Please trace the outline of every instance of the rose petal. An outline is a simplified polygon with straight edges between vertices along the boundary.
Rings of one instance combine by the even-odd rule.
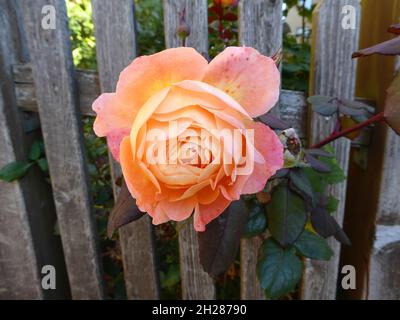
[[[194,80],[201,80],[204,74],[208,64],[205,58],[192,48],[182,47],[168,49],[152,55],[138,57],[127,67],[121,73],[117,85],[116,91],[129,99],[132,103],[135,109],[140,109],[142,106],[153,94],[174,83],[189,79]]]
[[[249,47],[228,47],[211,61],[208,67],[205,75],[203,81],[208,83],[218,88],[231,96],[253,117],[259,116],[269,111],[277,102],[279,97],[280,79],[280,75],[274,61],[270,58],[260,54],[257,50]]]
[[[152,213],[154,208],[155,202],[158,197],[157,195],[161,193],[161,190],[154,176],[151,176],[151,172],[147,171],[135,161],[132,154],[131,145],[129,137],[125,137],[122,141],[120,147],[120,158],[122,171],[129,190],[131,194],[136,200],[139,209],[144,212]]]
[[[261,122],[253,122],[248,126],[253,128],[254,130],[255,147],[263,156],[265,160],[264,164],[255,163],[253,172],[247,180],[242,190],[242,194],[249,194],[261,191],[265,186],[267,180],[279,170],[283,165],[283,146],[275,132]]]
[[[92,105],[92,109],[96,112],[97,116],[94,123],[93,128],[97,136],[102,137],[106,136],[108,145],[113,156],[119,162],[119,146],[123,137],[129,135],[130,130],[133,120],[136,115],[136,111],[123,101],[114,93],[104,93],[96,99]]]
[[[227,208],[231,201],[227,200],[222,194],[220,194],[215,201],[209,204],[197,204],[195,208],[194,215],[194,227],[196,231],[200,232],[205,231],[205,226],[211,221],[217,217]]]
[[[192,214],[194,209],[196,205],[196,197],[191,197],[186,199],[173,202],[168,201],[164,200],[159,202],[158,207],[159,205],[162,209],[171,220],[176,221],[182,221],[188,218]]]
[[[220,110],[222,107],[216,108],[215,105],[221,105],[221,101],[225,106],[224,110],[234,110],[238,112],[242,115],[242,118],[250,118],[248,111],[236,100],[232,98],[232,96],[228,94],[219,88],[211,85],[207,83],[199,81],[186,80],[175,84],[176,87],[182,88],[192,92],[198,93],[206,93],[208,97],[206,101],[210,99],[211,103],[205,104],[197,103],[211,109],[211,112],[213,109]],[[193,96],[193,93],[190,93],[189,97]],[[215,101],[220,100],[219,104]]]

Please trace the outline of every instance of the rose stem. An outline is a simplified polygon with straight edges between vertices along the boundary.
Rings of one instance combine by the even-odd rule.
[[[361,129],[376,122],[378,122],[384,120],[384,114],[385,113],[381,112],[370,118],[365,121],[358,124],[349,128],[342,130],[338,132],[335,132],[320,142],[310,147],[311,149],[315,149],[320,148],[333,141],[354,131],[360,130]]]

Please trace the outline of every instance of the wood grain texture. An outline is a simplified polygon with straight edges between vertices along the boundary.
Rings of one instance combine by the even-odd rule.
[[[13,70],[16,98],[18,107],[26,111],[38,112],[38,108],[36,96],[36,91],[32,75],[32,67],[30,63],[25,64],[16,64],[13,66]],[[77,89],[79,97],[79,110],[82,115],[91,116],[96,116],[91,106],[93,102],[100,93],[100,86],[97,72],[88,70],[83,70],[77,69],[75,72],[77,85]]]
[[[33,236],[30,228],[27,209],[22,186],[20,181],[13,183],[0,182],[0,274],[0,299],[43,299],[38,270],[38,263],[33,242]],[[21,53],[19,37],[13,37],[13,30],[18,35],[17,27],[13,21],[16,17],[16,8],[3,0],[0,3],[0,23],[2,27],[0,31],[0,142],[1,149],[0,156],[0,167],[24,157],[24,149],[15,147],[20,144],[24,145],[22,130],[22,126],[15,111],[15,99],[12,92],[13,88],[11,70],[11,65],[24,57]],[[15,238],[16,233],[19,237]]]
[[[24,23],[29,53],[33,68],[33,75],[36,85],[36,92],[43,135],[47,156],[58,220],[72,295],[73,299],[103,299],[103,290],[101,272],[101,266],[98,254],[94,219],[89,191],[89,186],[82,139],[82,133],[79,115],[77,108],[78,104],[69,39],[65,2],[61,0],[37,0],[33,6],[30,0],[21,0],[20,4]],[[53,5],[56,10],[56,29],[43,29],[41,23],[43,17],[41,12],[43,5]]]
[[[359,18],[360,8],[358,0],[324,0],[316,8],[313,14],[313,37],[311,67],[310,95],[318,94],[342,98],[353,99],[355,90],[355,75],[356,61],[351,59],[352,52],[358,50],[359,28]],[[331,238],[327,241],[335,253],[329,262],[307,261],[302,284],[301,295],[302,299],[313,299],[330,300],[336,298],[336,286],[340,254],[340,244]],[[311,144],[318,142],[323,137],[327,137],[333,130],[336,121],[335,116],[329,119],[311,112],[310,130],[309,135]],[[343,223],[346,196],[346,181],[328,188],[328,192],[339,199],[339,206],[334,215],[339,224]],[[350,141],[341,139],[330,144],[335,150],[337,159],[342,169],[347,173],[349,164]],[[356,11],[356,29],[343,29],[341,25],[343,16],[342,11],[343,5],[352,5]]]
[[[239,41],[241,45],[250,46],[255,48],[264,55],[271,56],[281,48],[282,44],[282,0],[241,0],[239,3]],[[258,281],[256,273],[256,264],[258,251],[261,244],[260,239],[243,239],[241,242],[241,299],[264,299],[264,295]],[[279,115],[279,107],[275,106],[271,112],[276,115]]]
[[[207,0],[164,0],[164,26],[166,47],[175,47],[182,46],[182,42],[179,38],[176,32],[179,22],[179,18],[178,13],[185,9],[185,20],[190,26],[190,34],[186,39],[186,46],[193,47],[199,52],[206,56],[208,52],[207,4]],[[210,276],[204,272],[200,263],[197,236],[192,223],[184,223],[179,232],[180,268],[182,288],[182,299],[215,299],[215,288],[214,283]]]
[[[385,142],[384,151],[384,157],[381,175],[381,182],[379,194],[377,217],[377,223],[385,225],[400,225],[400,163],[399,161],[400,157],[400,138],[394,131],[388,130]]]
[[[383,161],[381,173],[381,179],[378,202],[377,205],[375,238],[370,259],[368,286],[368,299],[373,300],[379,299],[384,300],[400,300],[400,270],[398,266],[400,262],[400,201],[399,197],[400,189],[400,137],[392,130],[388,128],[384,143]],[[393,13],[391,19],[397,23],[400,19],[400,1],[392,1]],[[400,74],[400,58],[396,57],[393,68],[395,74]]]
[[[372,249],[370,260],[368,279],[368,299],[373,300],[379,299],[386,300],[400,300],[400,269],[398,268],[400,261],[400,202],[399,198],[400,186],[400,138],[392,130],[388,130],[386,137],[379,195],[376,220],[377,224],[375,235],[375,240]]]
[[[0,182],[0,299],[60,299],[68,297],[67,277],[63,260],[61,242],[58,236],[54,235],[55,213],[51,191],[42,174],[38,168],[32,168],[24,178],[12,183]],[[17,3],[4,0],[0,0],[0,66],[0,167],[17,160],[21,161],[25,160],[32,141],[39,138],[38,129],[25,134],[24,129],[27,122],[37,121],[37,115],[23,113],[17,109],[12,76],[12,64],[22,62],[27,59],[27,51],[24,45],[24,36],[19,8]],[[57,272],[56,276],[57,286],[56,290],[41,291],[40,274],[41,267],[46,264],[50,264],[56,267]]]
[[[400,263],[400,225],[388,226],[382,225],[378,225],[376,231],[374,244],[370,260],[370,269],[368,281],[368,300],[400,300],[400,292],[399,288],[400,284],[400,271],[398,267]]]
[[[208,8],[206,0],[163,0],[164,16],[164,21],[165,41],[167,48],[182,46],[182,41],[178,36],[176,32],[179,25],[179,12],[186,8],[185,20],[188,24],[190,28],[190,33],[186,40],[186,46],[192,47],[205,56],[208,57],[208,27],[207,18],[208,14],[207,9]]]
[[[120,72],[136,57],[136,44],[134,22],[134,14],[133,2],[129,0],[114,0],[110,1],[92,0],[96,40],[96,48],[101,92],[114,92]],[[146,217],[140,220],[120,228],[119,235],[121,246],[124,270],[124,276],[127,295],[128,299],[158,299],[158,279],[154,256],[155,252],[153,244],[153,231],[150,219]],[[119,191],[115,181],[121,173],[120,165],[109,155],[112,166],[112,180],[115,199]]]
[[[280,118],[288,124],[295,129],[298,135],[301,139],[305,139],[307,135],[308,109],[307,98],[305,93],[300,91],[281,90],[279,104],[280,114]]]

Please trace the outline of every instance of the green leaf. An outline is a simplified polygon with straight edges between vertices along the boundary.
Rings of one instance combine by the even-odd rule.
[[[311,199],[313,204],[315,204],[315,195],[309,179],[307,175],[304,171],[303,168],[295,168],[290,171],[290,177],[291,181],[295,187],[306,195]]]
[[[177,265],[170,265],[166,274],[162,272],[161,275],[161,287],[164,288],[171,288],[178,284],[180,280],[180,273],[179,266]]]
[[[326,242],[326,240],[315,234],[309,231],[305,230],[303,232],[294,244],[295,248],[297,249],[300,254],[308,258],[318,260],[329,260],[333,254],[333,252]]]
[[[268,298],[275,299],[283,296],[294,290],[301,278],[302,272],[302,263],[298,256],[296,256],[295,249],[292,247],[285,249],[279,246],[272,238],[268,238],[263,244],[260,249],[258,262],[257,265],[257,273],[261,286],[265,291],[265,293]]]
[[[38,160],[42,153],[43,147],[43,143],[40,141],[35,141],[31,147],[30,151],[28,156],[29,160],[36,161],[34,160]]]
[[[240,200],[232,202],[224,212],[206,226],[206,231],[198,233],[198,237],[200,262],[206,272],[213,276],[217,276],[225,272],[234,261],[238,252],[240,241],[246,226],[246,222],[248,215],[248,210],[242,198]]]
[[[336,211],[338,207],[339,201],[338,199],[332,196],[330,196],[328,200],[328,202],[325,208],[328,212],[334,212]]]
[[[20,162],[16,161],[18,162],[13,162],[8,164],[2,168],[0,170],[0,180],[5,180],[3,181],[11,182],[22,177],[26,174],[33,163],[24,162]]]
[[[330,168],[330,172],[324,173],[318,172],[312,168],[308,167],[303,169],[310,181],[315,193],[324,193],[328,185],[336,184],[342,182],[346,178],[335,157],[330,158],[326,157],[320,157],[318,160],[323,163]],[[333,154],[333,148],[329,146],[325,146],[324,149],[327,153]]]
[[[269,229],[272,235],[281,245],[285,246],[294,242],[301,233],[305,225],[307,217],[306,207],[303,199],[288,188],[287,184],[282,184],[275,188],[272,194],[272,198],[267,207]]]
[[[263,233],[266,230],[267,226],[267,220],[264,206],[255,201],[254,202],[256,203],[252,203],[250,207],[250,211],[249,216],[247,222],[246,229],[244,233],[244,237],[249,238],[250,238]]]
[[[42,171],[46,173],[48,172],[48,166],[47,159],[45,158],[41,158],[37,160],[37,163]]]
[[[319,160],[326,163],[326,164],[330,166],[331,172],[325,176],[325,178],[328,184],[336,184],[341,182],[345,180],[347,178],[346,177],[337,160],[336,157],[332,157],[334,158],[320,158]],[[326,151],[334,154],[334,152],[333,148],[329,146],[325,146],[324,149]]]

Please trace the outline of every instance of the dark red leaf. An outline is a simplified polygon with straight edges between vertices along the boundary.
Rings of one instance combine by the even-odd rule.
[[[325,163],[312,156],[311,154],[307,153],[305,155],[305,159],[310,165],[313,169],[319,172],[323,173],[327,173],[331,172],[331,168]]]
[[[395,24],[391,26],[390,26],[388,30],[389,33],[399,34],[400,36],[400,24]]]
[[[213,12],[214,13],[218,16],[222,16],[223,12],[223,8],[222,8],[221,4],[214,3],[216,4],[212,5],[209,9],[209,12]]]
[[[329,158],[333,158],[334,156],[334,155],[322,149],[305,149],[304,152],[313,156],[320,156]]]
[[[225,28],[222,32],[222,38],[225,39],[230,39],[228,40],[232,39],[233,35],[233,34],[230,30],[226,29]]]
[[[311,222],[313,227],[318,234],[325,238],[330,236],[334,236],[336,240],[343,244],[352,245],[349,239],[342,229],[333,217],[321,206],[317,206],[311,213]]]
[[[236,14],[231,12],[229,12],[227,13],[223,16],[223,19],[226,21],[236,21],[238,18]]]
[[[260,121],[273,129],[280,130],[285,130],[290,128],[290,125],[289,125],[277,117],[269,113],[268,113],[259,117],[259,119]]]
[[[204,270],[212,276],[217,276],[225,272],[234,261],[236,257],[240,242],[241,237],[245,229],[248,216],[248,210],[243,199],[231,203],[229,207],[219,216],[208,224],[207,224],[205,232],[198,232],[198,239],[200,255],[200,261]]]
[[[212,23],[214,21],[218,19],[214,16],[209,16],[208,19],[208,24]]]
[[[392,39],[368,48],[364,49],[358,51],[353,53],[352,58],[364,57],[367,56],[375,54],[388,55],[400,55],[400,37],[397,37]]]
[[[123,180],[120,192],[118,198],[114,207],[108,219],[107,234],[110,239],[114,231],[122,226],[139,219],[145,215],[145,213],[141,212],[136,205],[135,201],[132,197],[128,189],[125,181]]]

